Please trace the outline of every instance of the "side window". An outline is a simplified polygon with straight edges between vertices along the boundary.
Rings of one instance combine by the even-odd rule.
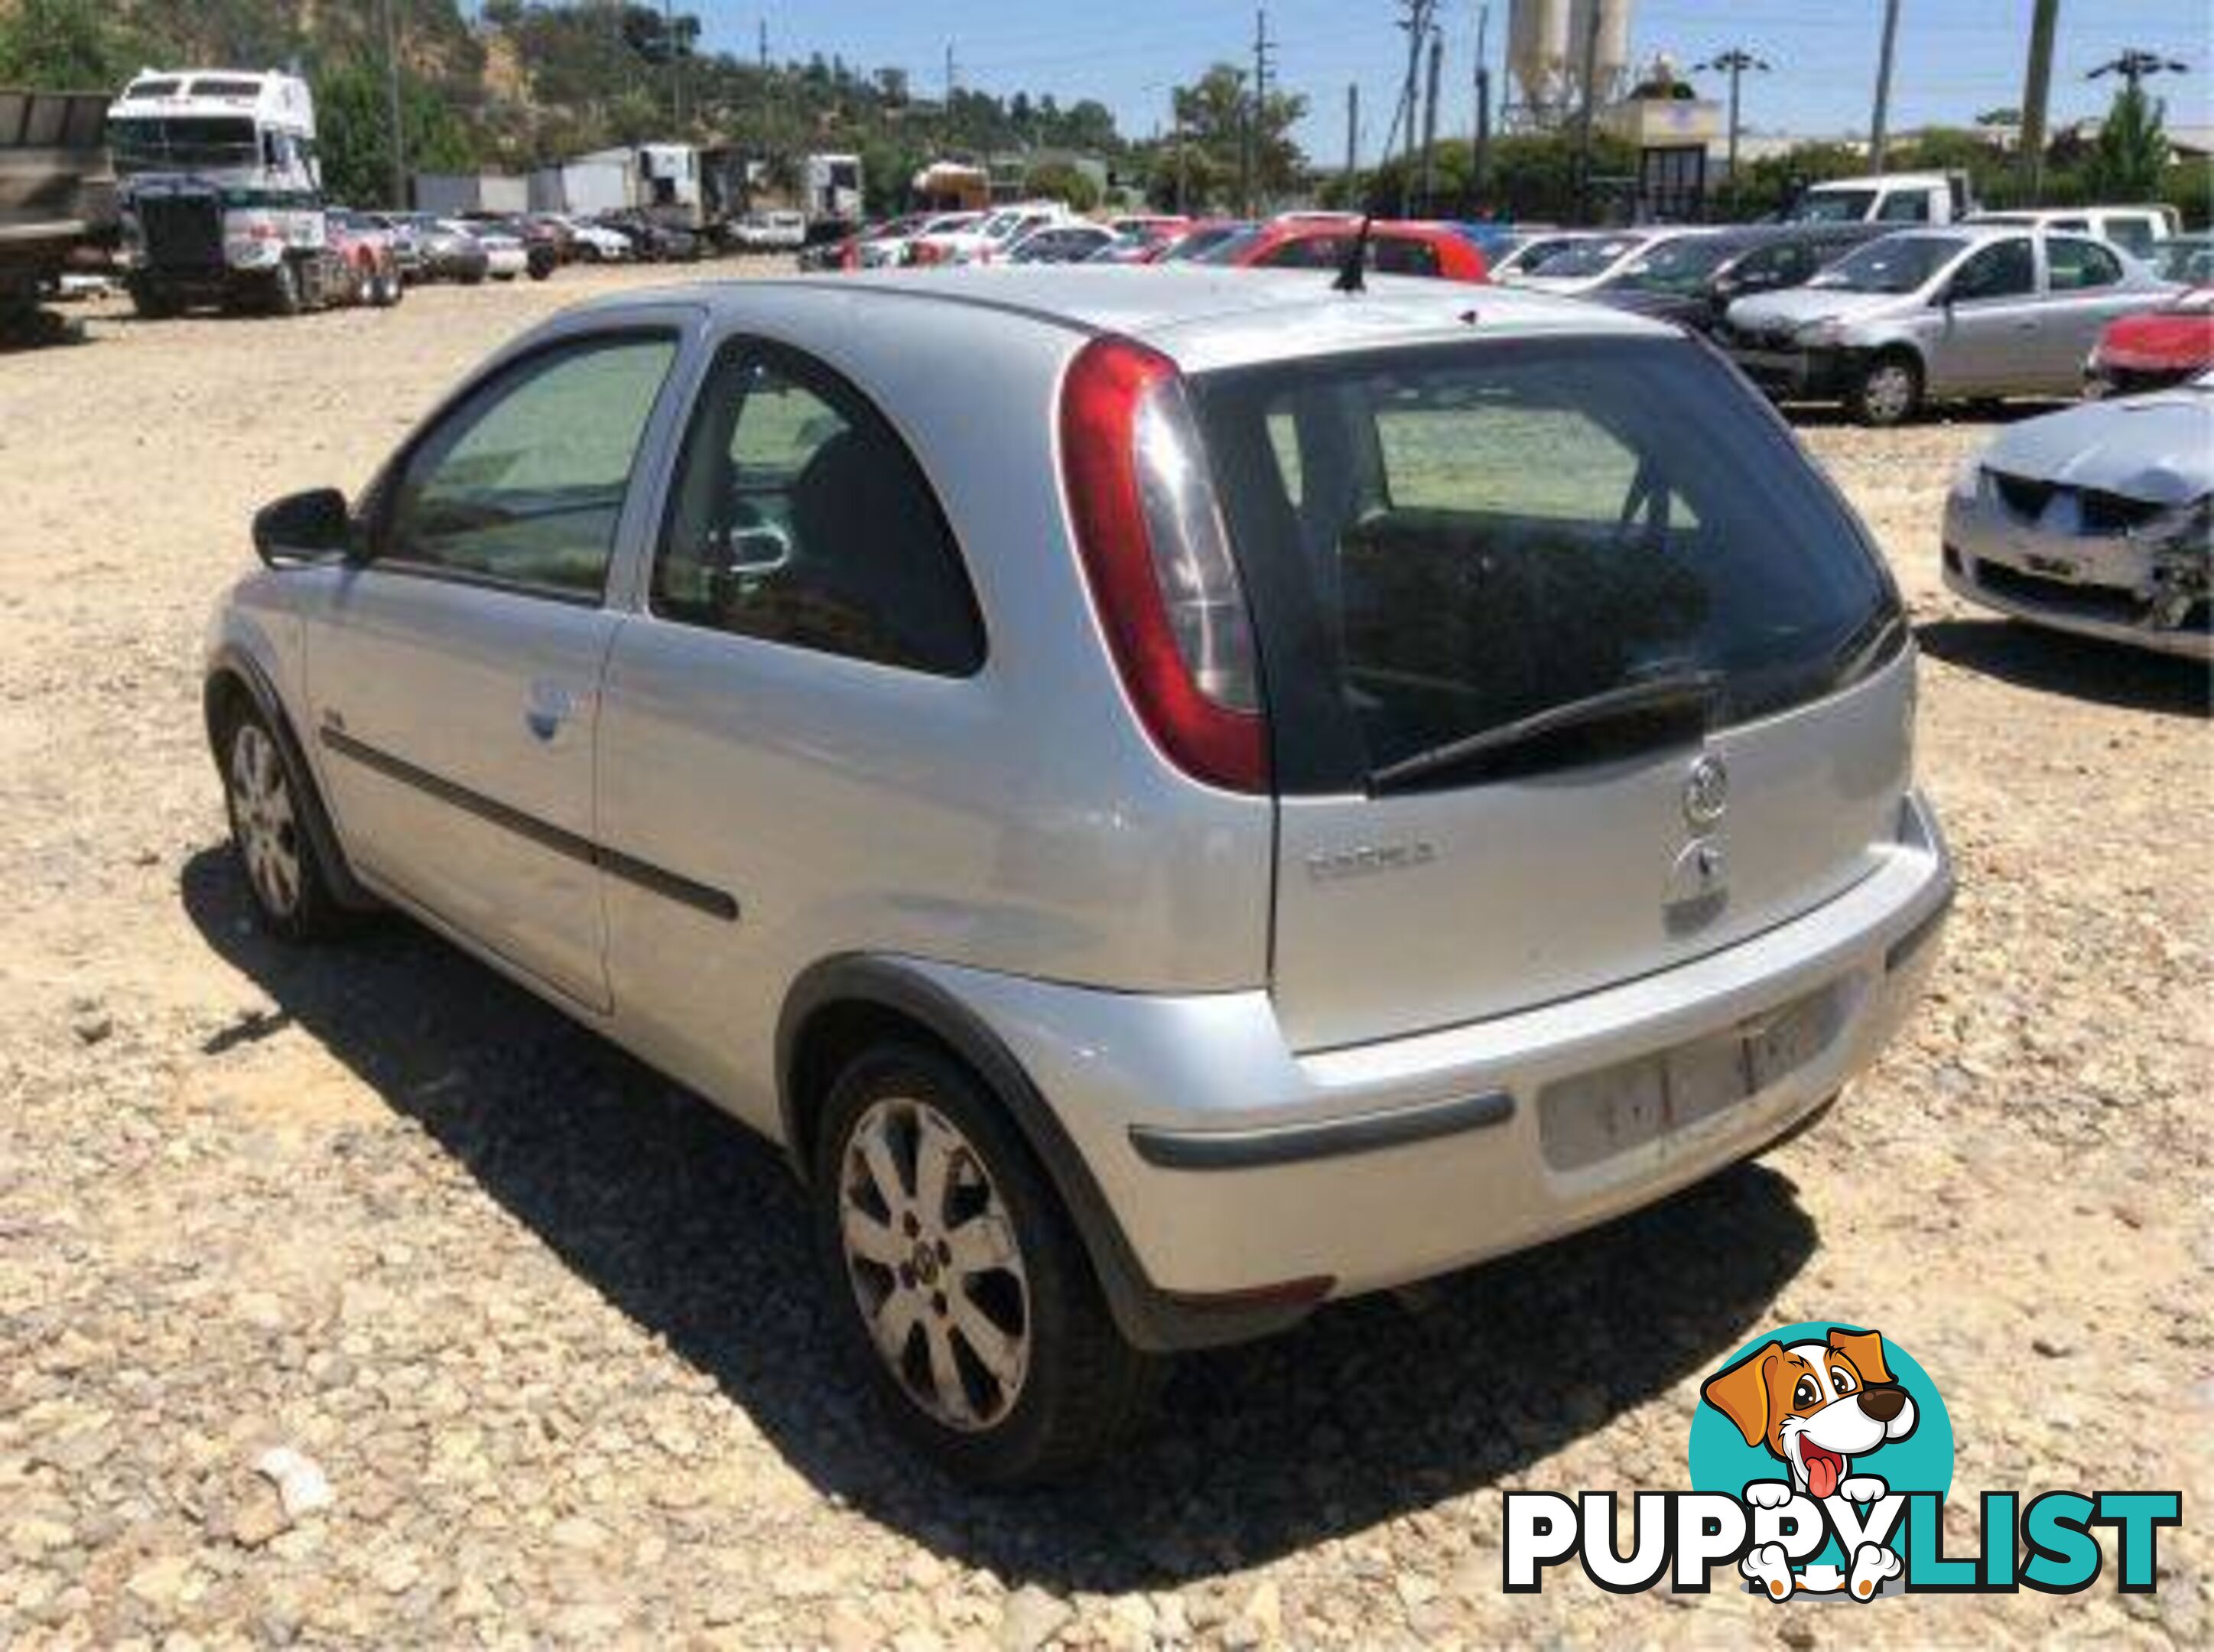
[[[2055,236],[2046,242],[2049,285],[2053,293],[2091,290],[2115,285],[2124,278],[2120,260],[2107,248],[2092,241]]]
[[[974,597],[947,523],[915,459],[888,423],[851,387],[811,360],[774,346],[728,346],[701,390],[688,431],[651,585],[654,611],[670,620],[761,639],[945,676],[967,676],[982,664],[985,640]]]
[[[2031,243],[2027,239],[2016,237],[1993,243],[1970,256],[1955,272],[1949,285],[1949,297],[1957,303],[2032,296],[2035,290],[2034,263]]]
[[[1369,259],[1373,268],[1380,273],[1433,277],[1440,275],[1440,262],[1435,248],[1426,242],[1406,236],[1384,236],[1372,239]]]
[[[383,520],[376,560],[382,564],[565,596],[598,597],[603,587],[616,528],[645,425],[676,353],[676,341],[668,336],[629,333],[557,346],[515,365],[471,397],[415,449],[400,476]]]
[[[1335,268],[1344,260],[1347,244],[1344,237],[1332,235],[1302,236],[1280,244],[1257,261],[1263,266],[1274,268]]]
[[[2155,226],[2151,221],[2142,217],[2122,216],[2108,218],[2106,222],[2106,238],[2139,259],[2150,259],[2153,254],[2156,243]]]
[[[1895,191],[1886,194],[1882,199],[1877,216],[1880,221],[1895,223],[1925,223],[1930,217],[1930,199],[1925,193],[1918,191]]]

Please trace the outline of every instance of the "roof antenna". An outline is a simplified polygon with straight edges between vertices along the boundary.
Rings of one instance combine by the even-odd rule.
[[[1333,291],[1350,294],[1365,291],[1365,266],[1374,215],[1372,211],[1364,212],[1359,230],[1352,246],[1332,283]]]

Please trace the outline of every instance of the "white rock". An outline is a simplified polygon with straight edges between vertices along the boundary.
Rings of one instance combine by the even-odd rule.
[[[296,1522],[305,1515],[330,1507],[336,1498],[319,1465],[291,1447],[276,1447],[263,1453],[254,1465],[257,1472],[274,1484],[287,1518]]]

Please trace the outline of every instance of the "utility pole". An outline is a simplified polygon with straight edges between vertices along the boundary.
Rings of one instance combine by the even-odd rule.
[[[2026,169],[2029,205],[2041,204],[2051,76],[2058,0],[2035,0],[2027,60],[2021,136],[2021,157]]]
[[[1879,174],[1885,169],[1888,138],[1887,120],[1900,0],[1887,0],[1881,33],[1878,70],[1870,126],[1870,162],[1872,170]]]
[[[1241,213],[1251,215],[1261,165],[1263,126],[1271,66],[1269,58],[1275,44],[1269,39],[1265,6],[1256,9],[1256,28],[1253,46],[1252,92],[1241,153]]]
[[[1740,80],[1745,71],[1769,72],[1771,65],[1740,46],[1734,46],[1694,67],[1693,72],[1727,72],[1730,77],[1728,125],[1728,162],[1729,197],[1734,208],[1738,197],[1740,184],[1739,161],[1740,124]]]
[[[1598,44],[1605,0],[1593,0],[1581,49],[1581,94],[1575,173],[1578,215],[1587,223],[1591,217],[1591,161],[1596,90]]]
[[[407,185],[404,128],[402,119],[398,42],[394,0],[383,0],[382,15],[386,54],[388,129],[391,150],[391,202],[394,211],[406,211],[410,205]]]
[[[674,0],[664,0],[664,45],[669,57],[673,125],[681,129],[682,120],[682,53],[676,35],[673,8]]]
[[[1387,161],[1397,146],[1401,160],[1399,214],[1404,217],[1409,212],[1416,142],[1418,77],[1421,73],[1422,45],[1431,28],[1434,0],[1401,0],[1407,15],[1398,25],[1408,34],[1408,56],[1399,102],[1384,150]]]
[[[1349,83],[1347,88],[1344,177],[1346,181],[1347,204],[1350,205],[1357,178],[1358,163],[1359,87],[1357,83]]]
[[[765,17],[757,21],[757,57],[758,67],[765,72],[769,66],[768,36]]]
[[[1471,211],[1478,211],[1489,197],[1490,152],[1490,81],[1487,48],[1489,3],[1479,5],[1475,54],[1475,122],[1471,149]]]
[[[1423,213],[1428,217],[1434,214],[1435,181],[1434,161],[1437,113],[1443,45],[1440,33],[1434,31],[1430,39],[1426,81],[1426,93],[1422,133],[1422,199]]]

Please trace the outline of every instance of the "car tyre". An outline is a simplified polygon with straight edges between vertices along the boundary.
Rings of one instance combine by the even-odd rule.
[[[154,321],[171,319],[180,314],[181,307],[174,294],[150,279],[134,278],[126,283],[136,315],[142,320]]]
[[[264,929],[286,940],[304,941],[335,933],[343,927],[346,914],[336,897],[315,835],[309,828],[309,812],[315,805],[311,782],[295,765],[286,748],[258,708],[242,705],[222,726],[218,748],[233,846],[243,871],[257,916]]]
[[[1857,422],[1871,427],[1884,428],[1899,425],[1911,419],[1920,407],[1923,390],[1921,369],[1912,357],[1894,352],[1876,356],[1860,370],[1848,393],[1848,408]]]
[[[281,317],[297,316],[304,309],[305,303],[299,268],[289,260],[279,264],[267,283],[267,303],[270,313]]]
[[[816,1242],[837,1317],[893,1430],[956,1478],[981,1485],[1007,1486],[1054,1480],[1111,1449],[1142,1417],[1163,1363],[1131,1347],[1117,1331],[1081,1242],[1044,1172],[1002,1108],[968,1070],[920,1044],[885,1043],[865,1049],[835,1080],[820,1118],[815,1171]]]

